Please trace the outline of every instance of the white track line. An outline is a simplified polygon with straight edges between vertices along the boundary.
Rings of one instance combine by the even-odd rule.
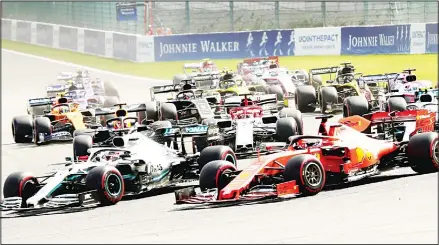
[[[76,64],[57,60],[44,57],[25,53],[15,51],[2,48],[2,51],[12,53],[14,54],[23,56],[37,59],[42,60],[49,62],[63,65],[71,67],[81,68],[113,76],[116,76],[129,79],[146,80],[152,80],[162,82],[170,82],[171,80],[154,79],[152,78],[142,77],[124,74],[117,73],[98,69],[81,65]]]

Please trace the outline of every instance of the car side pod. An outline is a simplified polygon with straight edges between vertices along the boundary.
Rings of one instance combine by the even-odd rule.
[[[255,188],[259,186],[257,186],[250,191],[244,195],[236,197],[232,199],[228,199],[220,200],[217,199],[218,193],[217,189],[214,189],[203,192],[199,192],[194,186],[181,189],[175,191],[176,205],[183,204],[216,204],[238,202],[251,202],[265,200],[269,199],[284,198],[288,198],[293,197],[300,194],[299,187],[296,183],[296,180],[291,181],[285,182],[275,185],[275,188],[268,188],[268,190],[266,186],[262,186],[259,188]]]

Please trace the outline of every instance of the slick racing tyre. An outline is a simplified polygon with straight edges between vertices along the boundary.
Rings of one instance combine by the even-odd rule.
[[[210,189],[218,188],[218,193],[222,189],[228,184],[229,184],[231,180],[227,174],[233,172],[237,170],[235,165],[228,161],[220,160],[215,160],[217,161],[212,161],[206,164],[203,168],[200,173],[199,182],[200,189],[203,191]]]
[[[303,135],[303,120],[302,115],[300,111],[293,108],[285,108],[280,111],[279,112],[279,118],[290,117],[295,119],[297,128],[297,132],[295,132],[299,135]]]
[[[323,189],[325,182],[325,178],[326,178],[324,169],[321,163],[317,158],[312,155],[304,154],[306,155],[301,155],[293,156],[287,163],[284,170],[284,174],[285,182],[295,180],[297,185],[299,186],[299,190],[302,196],[309,196],[314,195],[318,193]]]
[[[338,101],[338,94],[336,88],[334,87],[328,86],[330,87],[322,87],[320,90],[320,100],[321,98],[320,104],[320,108],[322,113],[325,114],[327,113],[327,109],[328,105],[332,104],[332,105],[337,103]]]
[[[146,120],[157,121],[158,121],[158,114],[157,107],[156,103],[152,101],[149,101],[145,103],[146,109],[145,111],[138,112],[137,114],[139,123],[144,124],[146,124]]]
[[[296,121],[294,118],[288,117],[286,118],[279,118],[276,123],[276,141],[289,143],[289,137],[297,135],[298,128],[297,127]]]
[[[89,171],[88,175],[86,176],[85,181],[86,186],[89,190],[93,190],[92,195],[93,199],[98,202],[102,205],[111,205],[115,204],[121,200],[124,195],[124,181],[122,176],[119,171],[115,168],[107,165],[108,166],[100,166],[96,167]]]
[[[40,145],[43,144],[39,142],[39,136],[40,134],[49,135],[51,134],[52,128],[50,119],[46,117],[38,117],[40,118],[36,118],[34,122],[34,142],[36,145]]]
[[[299,110],[303,113],[307,113],[314,112],[315,108],[314,104],[316,104],[317,100],[315,90],[313,86],[309,85],[305,85],[303,86],[299,86],[297,87],[295,100],[298,111]]]
[[[120,98],[119,93],[114,83],[106,81],[104,83],[104,87],[105,95],[108,96],[113,96],[118,98],[118,101]]]
[[[28,115],[24,115],[22,116],[18,116],[13,118],[12,123],[12,133],[15,143],[31,143],[32,141],[33,130],[32,117]]]
[[[439,155],[438,132],[426,132],[424,133],[419,133],[412,136],[409,140],[407,148],[407,155],[411,168],[416,172],[422,174],[428,173],[437,172],[439,168]]]
[[[357,115],[361,116],[368,113],[369,111],[369,106],[368,102],[366,98],[362,96],[353,96],[345,98],[343,105],[343,117],[347,117]]]
[[[160,120],[166,121],[167,120],[178,120],[178,116],[176,107],[174,104],[170,103],[161,103],[160,106],[160,112],[161,116]]]
[[[74,159],[78,159],[76,158],[83,156],[87,156],[89,155],[88,151],[93,145],[93,140],[91,136],[89,135],[77,135],[79,136],[75,136],[73,140],[73,153]]]
[[[16,172],[9,175],[6,179],[3,186],[3,194],[4,198],[13,197],[21,197],[22,201],[21,208],[26,208],[27,206],[26,201],[31,197],[37,193],[39,184],[37,180],[33,174],[26,172]]]
[[[198,158],[198,163],[200,171],[202,170],[205,165],[212,161],[218,160],[222,160],[227,161],[231,163],[235,166],[237,166],[237,160],[235,154],[231,148],[227,146],[221,145],[218,145],[214,146],[210,146],[203,149],[200,153],[199,160]]]
[[[407,104],[406,100],[402,97],[390,97],[387,102],[387,112],[398,111],[402,111],[406,110],[407,106]]]

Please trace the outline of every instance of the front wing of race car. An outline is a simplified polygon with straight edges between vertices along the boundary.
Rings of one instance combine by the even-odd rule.
[[[0,212],[14,212],[18,213],[39,212],[48,212],[60,210],[77,207],[87,207],[93,204],[97,204],[97,202],[92,198],[90,194],[95,191],[89,191],[76,194],[65,194],[56,196],[49,199],[45,203],[40,206],[36,207],[32,207],[22,208],[22,197],[14,197],[4,198],[0,204]]]
[[[73,140],[73,135],[68,131],[60,131],[56,132],[53,132],[49,134],[41,133],[39,133],[35,143],[40,144],[52,142],[57,142],[57,141],[61,142],[65,141],[69,141]]]
[[[255,186],[246,193],[238,194],[232,199],[226,199],[222,200],[217,198],[218,196],[218,190],[216,189],[208,190],[202,193],[199,188],[189,187],[177,190],[174,192],[177,205],[182,204],[220,204],[229,203],[250,202],[263,201],[261,200],[284,198],[289,198],[297,196],[299,193],[299,188],[297,185],[295,180],[273,185],[261,185]]]

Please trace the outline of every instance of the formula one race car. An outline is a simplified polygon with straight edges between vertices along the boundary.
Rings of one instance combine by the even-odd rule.
[[[112,141],[114,137],[121,136],[125,134],[129,134],[135,132],[139,132],[147,130],[146,122],[139,121],[139,117],[130,115],[128,113],[134,113],[145,112],[147,108],[146,104],[136,104],[127,106],[125,103],[112,105],[115,107],[109,108],[98,108],[91,110],[81,112],[90,117],[96,117],[94,124],[90,124],[88,129],[79,129],[74,131],[73,136],[75,137],[73,141],[73,155],[76,159],[77,156],[87,155],[88,145],[88,141],[86,142],[78,141],[78,135],[87,135],[92,137],[94,147],[95,146],[113,146]],[[112,115],[109,117],[104,117],[104,116]]]
[[[274,154],[260,157],[246,168],[239,171],[235,166],[223,161],[211,161],[202,168],[200,175],[200,192],[193,187],[175,191],[176,204],[215,203],[229,203],[235,201],[252,201],[270,198],[317,195],[325,185],[334,185],[354,181],[378,174],[383,171],[392,169],[396,166],[403,167],[411,167],[415,172],[422,173],[437,172],[439,167],[439,155],[438,134],[434,132],[427,132],[417,133],[419,129],[430,126],[430,118],[424,119],[419,115],[417,122],[420,127],[413,130],[413,134],[409,139],[404,141],[375,139],[351,127],[339,122],[326,122],[332,115],[318,116],[316,119],[322,119],[321,130],[325,134],[317,135],[302,135],[290,137],[290,142],[280,149],[276,150],[267,143],[266,148],[273,149]],[[415,118],[422,111],[412,111]],[[350,118],[353,122],[356,118]],[[391,114],[390,118],[396,116]]]
[[[222,100],[221,98],[221,94],[214,90],[197,89],[192,83],[192,85],[188,83],[182,86],[180,85],[171,85],[155,86],[150,89],[151,95],[151,100],[157,100],[157,94],[168,94],[166,101],[160,100],[163,102],[174,100],[183,100],[206,99],[212,107],[220,104]]]
[[[310,69],[310,80],[312,85],[300,86],[297,89],[296,100],[296,104],[299,110],[303,112],[314,112],[317,106],[319,106],[322,113],[329,113],[337,111],[342,111],[344,99],[353,96],[363,96],[369,101],[373,101],[375,100],[366,83],[361,89],[358,83],[358,76],[363,75],[360,73],[353,73],[354,69],[349,63],[342,63],[346,66],[342,68],[338,66],[334,67]],[[321,75],[324,74],[330,74],[330,79],[324,84],[314,80],[314,75]],[[332,79],[332,74],[337,74],[334,81]]]
[[[276,94],[279,102],[285,107],[289,107],[294,105],[295,96],[297,88],[291,80],[291,76],[288,73],[282,73],[277,70],[282,68],[271,70],[262,76],[262,80],[266,83],[266,94]],[[287,70],[283,71],[287,72]]]
[[[438,86],[427,80],[418,80],[416,75],[412,73],[417,69],[407,69],[400,73],[392,73],[387,75],[392,78],[389,82],[389,92],[393,95],[402,95],[409,103],[414,102],[414,93],[419,90],[430,89]]]
[[[268,111],[262,106],[249,100],[249,103],[227,109],[229,118],[225,118],[214,120],[210,120],[206,123],[211,126],[211,132],[207,140],[206,145],[227,145],[231,147],[239,158],[244,158],[254,156],[259,152],[261,142],[272,142],[277,141],[282,142],[286,142],[289,136],[303,133],[303,125],[301,113],[294,109],[287,108],[283,109],[277,114],[265,113]],[[215,134],[213,133],[215,127],[217,128]],[[198,145],[199,150],[203,148]]]
[[[79,105],[75,103],[68,103],[67,98],[59,98],[56,104],[54,106],[51,98],[47,98],[43,102],[44,98],[38,102],[38,106],[50,105],[50,110],[44,112],[44,115],[38,116],[26,115],[14,117],[12,121],[12,132],[15,143],[30,143],[33,141],[37,146],[47,142],[58,141],[68,141],[73,139],[73,132],[77,129],[85,129],[86,125],[84,121],[84,117],[79,110]]]
[[[169,120],[178,120],[179,124],[192,124],[201,123],[203,120],[214,117],[213,109],[212,106],[218,103],[221,99],[218,94],[208,93],[205,94],[200,91],[190,89],[181,91],[179,85],[168,85],[166,86],[157,86],[151,88],[151,98],[155,100],[156,94],[174,92],[178,92],[174,98],[168,98],[168,100],[164,102],[158,101],[156,100],[150,103],[149,104],[146,117],[150,120],[154,121]],[[166,117],[166,119],[162,118]]]
[[[75,76],[73,73],[69,72],[61,72],[57,77],[57,82],[58,83],[47,86],[46,89],[47,97],[54,97],[57,95],[55,94],[66,92],[71,90],[82,89],[84,88],[82,83],[76,83],[75,80]]]
[[[366,100],[361,96],[352,96],[345,99],[343,103],[343,114],[345,117],[353,115],[362,115],[370,112],[371,111],[385,111],[389,112],[394,111],[405,111],[409,104],[421,104],[428,103],[430,108],[434,107],[434,104],[437,104],[437,98],[435,94],[437,90],[425,86],[432,86],[432,83],[428,81],[418,82],[415,75],[411,74],[412,69],[404,71],[408,73],[403,75],[405,82],[400,80],[401,74],[396,73],[388,74],[382,74],[363,76],[359,78],[359,88],[365,87],[360,84],[365,83],[369,88],[372,87],[371,92],[374,96],[375,100]],[[376,86],[380,83],[387,83],[387,86]],[[391,89],[400,87],[398,89]],[[438,111],[434,109],[433,111]]]
[[[279,60],[278,56],[271,56],[267,57],[261,57],[244,59],[243,61],[237,64],[237,70],[238,74],[243,75],[245,75],[247,70],[251,71],[252,72],[261,70],[263,72],[269,69],[276,68],[280,67],[279,66]]]
[[[135,195],[159,188],[187,184],[191,181],[198,181],[199,171],[209,160],[222,160],[229,161],[235,167],[236,159],[233,153],[227,146],[215,146],[206,148],[204,153],[191,155],[185,155],[170,148],[154,141],[141,132],[137,132],[112,139],[117,147],[93,147],[89,149],[89,156],[84,158],[84,161],[74,161],[66,158],[65,168],[46,176],[39,177],[27,172],[16,172],[9,175],[3,186],[3,192],[4,198],[1,204],[2,211],[47,211],[75,206],[83,206],[96,202],[102,205],[114,205],[127,195]],[[87,137],[91,141],[91,136],[82,135],[78,137]]]
[[[194,76],[203,75],[209,75],[218,76],[220,72],[214,63],[208,59],[204,59],[202,62],[198,63],[190,63],[184,64],[183,68],[184,74],[179,74],[174,76],[173,81],[173,85],[180,84],[184,80],[189,80],[193,78]]]

